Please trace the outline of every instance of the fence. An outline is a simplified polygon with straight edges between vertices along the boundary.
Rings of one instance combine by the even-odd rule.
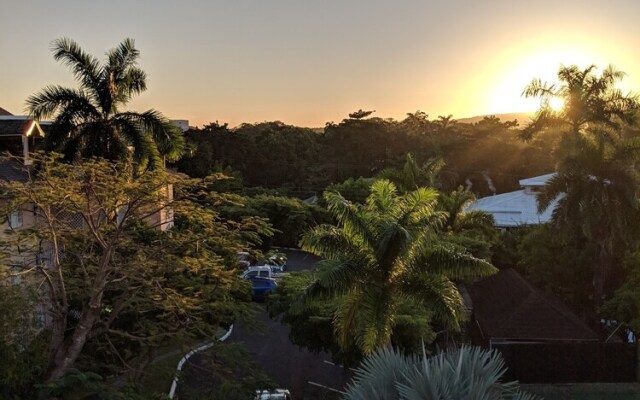
[[[581,382],[631,382],[636,381],[637,358],[636,345],[630,345],[622,343],[534,343],[512,343],[505,344],[494,343],[493,348],[499,350],[503,357],[508,368],[505,378],[509,380],[517,380],[523,383],[558,383]]]

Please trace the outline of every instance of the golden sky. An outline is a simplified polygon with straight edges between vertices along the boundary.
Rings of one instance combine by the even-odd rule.
[[[568,0],[520,1],[516,0],[446,1],[283,0],[181,1],[158,0],[97,2],[63,0],[59,1],[26,1],[3,4],[0,16],[0,106],[18,115],[24,111],[25,98],[49,84],[74,85],[69,70],[54,61],[49,48],[52,40],[65,35],[76,40],[89,52],[99,56],[126,37],[133,37],[141,53],[141,65],[149,75],[149,90],[130,104],[133,110],[156,108],[171,118],[188,119],[193,126],[218,120],[233,125],[277,119],[290,124],[319,127],[330,121],[339,121],[359,108],[377,110],[376,116],[402,118],[408,112],[423,111],[432,116],[452,114],[456,117],[535,110],[536,102],[521,98],[523,87],[535,77],[552,82],[560,64],[615,66],[629,75],[623,84],[625,90],[640,91],[640,23],[640,2],[631,0],[590,1]]]

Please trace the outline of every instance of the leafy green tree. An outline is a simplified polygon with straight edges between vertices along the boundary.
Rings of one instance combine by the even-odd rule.
[[[595,247],[593,243],[586,240],[580,231],[579,226],[574,232],[562,232],[550,224],[542,224],[525,228],[520,228],[521,232],[517,239],[515,261],[510,267],[516,268],[531,282],[562,301],[580,314],[585,314],[593,310],[593,284],[592,280],[594,264]]]
[[[567,231],[579,226],[582,234],[597,247],[593,271],[593,298],[596,311],[602,303],[606,283],[613,271],[616,251],[626,244],[637,226],[640,216],[637,194],[640,187],[640,176],[634,165],[640,160],[640,141],[636,140],[627,141],[613,140],[605,135],[599,135],[591,138],[586,136],[576,137],[572,146],[575,150],[564,157],[558,165],[557,172],[538,195],[538,207],[540,211],[546,210],[554,200],[559,199],[552,215],[553,222],[559,229]]]
[[[245,217],[257,216],[268,219],[274,230],[273,237],[264,237],[264,247],[268,248],[272,245],[287,247],[296,247],[304,231],[311,227],[329,220],[326,210],[318,206],[308,204],[296,198],[263,194],[243,199],[241,205],[230,205],[221,207],[220,210],[225,217],[235,220]]]
[[[303,237],[301,243],[302,248],[323,258],[326,269],[308,289],[305,297],[307,301],[324,297],[340,297],[339,304],[334,316],[334,328],[339,344],[344,347],[355,344],[366,354],[389,342],[397,322],[397,309],[404,300],[419,305],[450,329],[457,330],[465,316],[464,306],[457,288],[452,280],[471,279],[492,274],[496,269],[487,262],[473,257],[460,247],[439,240],[436,228],[442,218],[435,212],[437,193],[433,190],[424,188],[399,196],[394,185],[387,180],[379,180],[372,185],[371,194],[364,205],[348,202],[339,193],[325,192],[325,198],[330,212],[338,222],[337,226],[323,225],[308,231]]]
[[[22,254],[22,269],[19,273],[40,280],[46,289],[40,293],[50,319],[46,379],[53,382],[77,364],[111,374],[142,371],[159,347],[177,343],[188,343],[215,335],[220,326],[230,323],[248,308],[249,292],[248,284],[236,277],[235,253],[258,239],[257,232],[261,222],[249,219],[232,223],[225,222],[212,208],[204,208],[197,201],[200,184],[160,170],[148,170],[132,178],[131,166],[126,163],[115,164],[100,160],[92,160],[77,164],[61,163],[58,156],[34,157],[37,174],[27,182],[0,182],[4,215],[16,209],[33,214],[38,223],[11,232],[0,240],[0,248],[4,255]],[[175,215],[175,226],[169,235],[163,228],[173,219],[157,217],[163,212]],[[173,200],[166,195],[172,184],[175,192]],[[3,262],[12,263],[10,256]]]
[[[328,191],[334,191],[340,193],[347,200],[363,204],[366,200],[370,193],[370,188],[375,179],[369,178],[357,177],[359,178],[349,178],[343,182],[329,185],[326,189]]]
[[[174,160],[181,156],[184,149],[184,140],[181,132],[157,111],[152,109],[141,113],[122,110],[132,98],[146,90],[146,73],[136,65],[140,54],[132,39],[126,39],[117,46],[106,53],[106,60],[103,64],[95,57],[84,52],[76,42],[66,37],[53,41],[54,58],[70,68],[79,84],[79,90],[51,85],[28,98],[27,104],[30,115],[37,119],[52,118],[53,123],[44,140],[49,149],[62,152],[67,160],[74,161],[86,157],[101,157],[111,160],[129,159],[132,148],[132,159],[142,167],[162,167],[163,159]]]
[[[502,382],[506,368],[504,362],[497,351],[490,351],[475,347],[462,346],[462,348],[445,352],[429,357],[423,352],[422,357],[404,355],[396,350],[384,348],[377,351],[366,359],[361,366],[356,369],[354,380],[348,388],[344,399],[349,400],[431,400],[448,399],[471,400],[476,399],[499,400],[534,400],[534,396],[521,391],[516,382]]]
[[[0,285],[0,306],[3,311],[0,315],[0,358],[4,361],[0,367],[0,397],[4,399],[21,399],[31,397],[31,389],[37,382],[42,371],[46,366],[46,335],[42,334],[42,324],[38,318],[37,311],[38,307],[37,298],[33,293],[36,283],[24,281],[19,284],[13,285]],[[1,279],[7,279],[6,274],[1,274]]]

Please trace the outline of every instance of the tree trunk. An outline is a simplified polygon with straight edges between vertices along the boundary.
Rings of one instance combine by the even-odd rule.
[[[59,349],[63,347],[64,343],[64,335],[66,327],[66,315],[62,315],[56,313],[52,319],[51,326],[51,337],[49,343],[49,353],[48,360],[54,360],[55,356]]]
[[[80,320],[74,331],[69,343],[59,347],[52,360],[51,358],[47,377],[47,381],[53,381],[62,377],[68,368],[72,366],[80,354],[99,316],[100,311],[100,307],[93,307],[89,306],[81,315]]]
[[[601,305],[604,293],[604,286],[606,277],[606,273],[609,267],[610,258],[605,244],[599,244],[598,249],[598,259],[594,267],[593,279],[594,295],[594,303],[595,311],[597,314]]]
[[[56,380],[62,377],[67,369],[73,365],[80,354],[88,338],[100,316],[102,305],[102,297],[108,281],[107,276],[107,271],[113,252],[113,246],[108,246],[101,257],[100,264],[100,268],[97,275],[92,284],[92,294],[88,302],[84,306],[78,323],[74,330],[70,341],[63,346],[60,346],[54,357],[50,360],[47,378],[48,381]]]

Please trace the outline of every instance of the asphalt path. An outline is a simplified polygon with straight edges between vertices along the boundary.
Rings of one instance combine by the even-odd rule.
[[[294,400],[333,399],[341,399],[341,393],[351,378],[352,372],[332,363],[329,355],[324,353],[314,354],[289,342],[289,327],[270,319],[263,305],[256,317],[265,327],[261,332],[251,329],[241,322],[236,323],[228,342],[239,343],[246,349],[253,359],[276,384],[278,388],[285,388],[290,390]],[[299,251],[287,251],[287,271],[298,271],[312,268],[319,259],[313,255]],[[206,351],[200,357],[207,357]]]

